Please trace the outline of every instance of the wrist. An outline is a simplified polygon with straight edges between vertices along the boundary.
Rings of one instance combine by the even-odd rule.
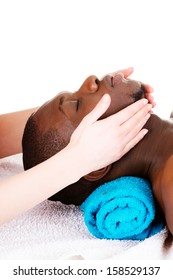
[[[78,146],[79,145],[70,145],[70,144],[65,147],[64,151],[68,156],[67,162],[68,164],[68,169],[69,167],[71,171],[70,174],[72,174],[73,178],[72,178],[74,182],[76,182],[82,177],[87,174],[87,171],[84,164],[84,160],[80,150]]]

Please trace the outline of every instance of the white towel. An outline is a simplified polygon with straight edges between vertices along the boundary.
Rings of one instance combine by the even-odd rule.
[[[143,241],[137,241],[101,240],[97,239],[90,234],[83,221],[83,214],[81,210],[73,205],[68,206],[64,205],[59,202],[45,201],[34,208],[28,211],[19,217],[5,224],[0,226],[0,259],[4,260],[7,259],[43,259],[59,259],[63,260],[72,259],[98,260],[109,259],[115,259],[119,260],[130,259],[136,259],[140,260],[145,259],[173,259],[173,246],[167,251],[164,250],[163,245],[167,232],[166,228],[156,235]],[[23,171],[21,154],[19,155],[10,157],[0,160],[0,179],[11,176],[15,174]]]

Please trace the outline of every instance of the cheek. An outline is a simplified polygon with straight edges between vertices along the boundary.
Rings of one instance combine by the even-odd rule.
[[[78,112],[74,115],[73,116],[71,119],[74,126],[77,127],[83,119],[91,110],[87,110],[84,108],[83,108],[79,111],[81,112]]]
[[[81,122],[83,118],[93,110],[98,103],[101,98],[97,97],[93,97],[95,98],[90,98],[86,99],[81,102],[81,106],[77,113],[73,115],[73,122],[76,126]]]
[[[77,127],[84,117],[92,111],[101,99],[101,95],[92,93],[93,94],[89,94],[82,97],[79,109],[76,112],[76,106],[75,102],[73,103],[67,103],[65,108],[65,104],[63,107],[68,118],[74,127]]]
[[[75,129],[74,125],[70,122],[69,121],[65,121],[65,122],[60,125],[62,126],[59,126],[57,130],[58,130],[58,132],[61,136],[60,138],[62,139],[65,145],[65,146],[69,143],[71,136]]]
[[[111,95],[111,103],[109,107],[105,113],[103,114],[101,118],[105,118],[116,113],[125,108],[134,102],[133,101],[129,96],[123,96],[122,94],[120,95]]]

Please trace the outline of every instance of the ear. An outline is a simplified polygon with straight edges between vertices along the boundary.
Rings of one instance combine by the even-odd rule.
[[[96,171],[90,173],[84,176],[83,176],[86,180],[91,181],[96,181],[102,178],[108,173],[111,168],[111,165],[107,166],[103,168]]]

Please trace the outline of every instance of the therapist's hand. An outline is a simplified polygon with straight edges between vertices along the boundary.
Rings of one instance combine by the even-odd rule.
[[[109,107],[111,100],[110,95],[105,94],[96,106],[81,122],[72,135],[68,146],[73,148],[75,147],[76,160],[79,161],[79,165],[82,170],[82,176],[106,166],[118,160],[132,148],[145,136],[148,131],[143,127],[149,118],[152,105],[148,103],[148,99],[143,99],[136,102],[121,111],[102,120],[98,120]]]
[[[154,107],[156,104],[154,100],[154,98],[152,94],[154,90],[153,89],[151,86],[142,82],[141,83],[144,87],[146,92],[145,95],[145,96],[148,100],[151,105],[152,103],[152,107]],[[130,75],[134,72],[134,68],[132,67],[130,67],[128,68],[116,71],[115,73],[119,73],[117,72],[123,73],[123,74],[125,78],[129,78]]]

